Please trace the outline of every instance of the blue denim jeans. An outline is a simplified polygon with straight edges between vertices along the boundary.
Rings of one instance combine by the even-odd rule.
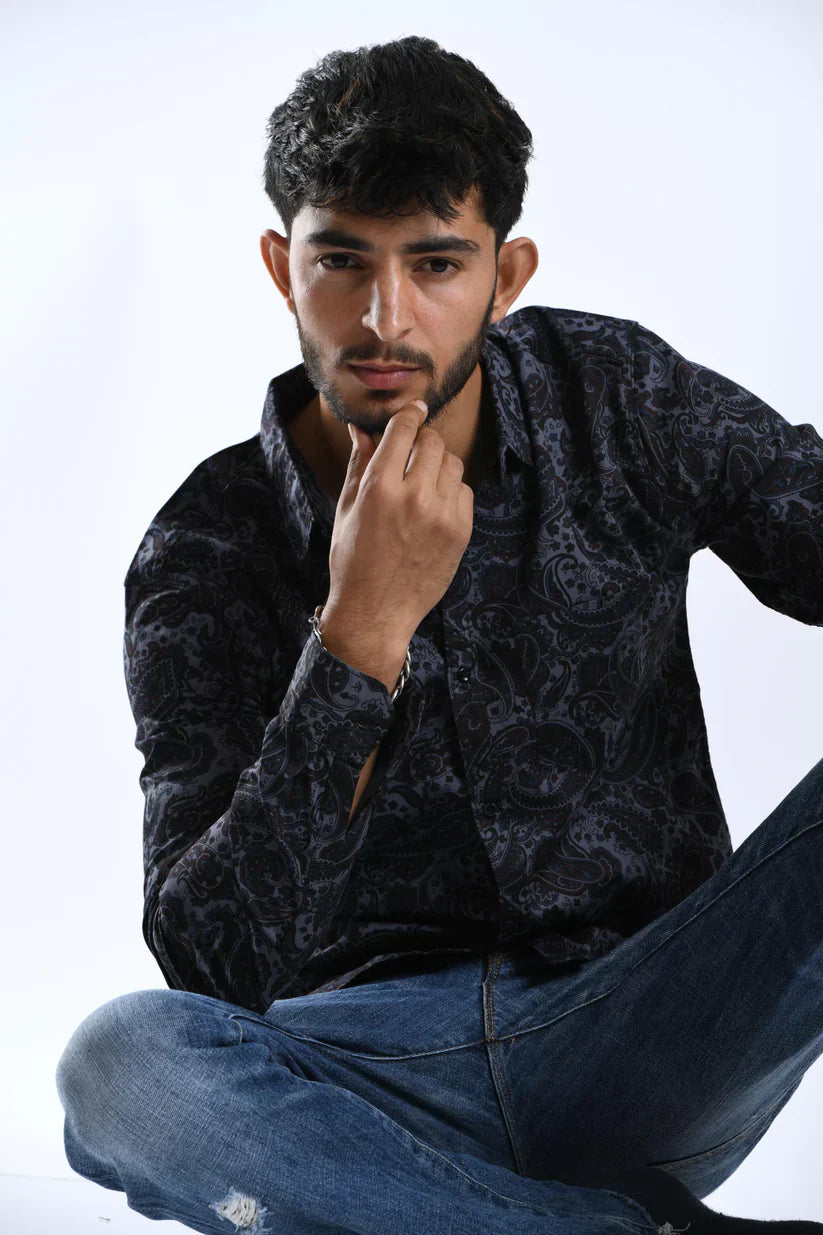
[[[664,1230],[639,1203],[608,1184],[623,1167],[662,1166],[703,1198],[729,1177],[766,1131],[823,1049],[823,766],[822,759],[707,882],[603,957],[557,974],[526,949],[377,968],[352,988],[275,1001],[263,1015],[207,996],[162,989],[124,994],[94,1011],[74,1032],[57,1067],[68,1161],[75,1171],[105,1187],[125,1190],[130,1207],[152,1218],[171,1218],[207,1235],[355,1232],[371,1235],[476,1235],[481,1232],[593,1235]]]

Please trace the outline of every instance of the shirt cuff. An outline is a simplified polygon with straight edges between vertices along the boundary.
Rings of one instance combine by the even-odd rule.
[[[386,733],[391,721],[393,712],[390,695],[383,682],[341,661],[321,645],[312,632],[302,651],[280,709],[281,723],[295,725],[314,742],[337,753],[345,753],[354,762],[363,762]]]

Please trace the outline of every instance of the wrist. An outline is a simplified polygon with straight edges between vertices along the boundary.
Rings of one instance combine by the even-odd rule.
[[[311,622],[324,648],[331,654],[351,667],[382,682],[390,695],[397,696],[405,685],[409,668],[409,643],[385,629],[364,631],[340,610],[319,605],[316,612],[318,623]]]

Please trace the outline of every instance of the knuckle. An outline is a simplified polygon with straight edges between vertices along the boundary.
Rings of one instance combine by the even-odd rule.
[[[422,490],[413,486],[408,496],[408,510],[411,517],[414,521],[419,522],[428,512],[428,501],[426,496]]]

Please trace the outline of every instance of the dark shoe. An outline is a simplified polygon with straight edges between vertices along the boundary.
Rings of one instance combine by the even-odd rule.
[[[658,1235],[762,1235],[819,1235],[823,1230],[823,1223],[799,1220],[762,1221],[731,1217],[711,1210],[675,1176],[658,1168],[646,1167],[622,1172],[608,1182],[608,1188],[622,1193],[639,1202],[660,1226]]]

